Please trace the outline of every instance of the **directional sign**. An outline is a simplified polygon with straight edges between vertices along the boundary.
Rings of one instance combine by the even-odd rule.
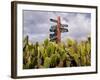
[[[50,34],[50,38],[54,37],[55,36],[57,35],[53,33],[54,34]]]
[[[60,28],[60,31],[63,32],[68,32],[68,29],[64,28]]]
[[[55,41],[56,39],[57,34],[56,33],[57,29],[57,25],[54,25],[50,27],[49,31],[53,33],[50,33],[49,37],[50,35],[50,41]]]
[[[51,31],[49,32],[55,32],[57,28],[57,26],[55,25],[53,26],[51,26],[49,30]]]
[[[51,31],[49,32],[55,32],[57,30],[53,28],[48,29]]]
[[[61,41],[61,33],[66,32],[68,32],[68,29],[64,28],[69,26],[66,24],[61,24],[60,17],[61,16],[58,16],[56,21],[56,19],[50,19],[50,21],[56,23],[56,25],[51,26],[49,30],[50,32],[49,37],[50,35],[50,41],[56,41],[56,43],[62,42]]]
[[[50,19],[50,21],[55,22],[57,23],[58,21],[54,19]]]
[[[52,34],[50,34],[50,40],[55,40],[56,38],[56,34],[54,33]]]
[[[68,27],[68,25],[66,24],[61,24],[62,27]]]
[[[66,24],[59,24],[63,27],[68,27],[68,25]],[[50,21],[55,22],[57,23],[58,21],[54,19],[50,19]]]

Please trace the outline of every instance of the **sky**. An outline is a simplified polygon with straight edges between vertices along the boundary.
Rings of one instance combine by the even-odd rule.
[[[57,19],[57,16],[60,16],[61,22],[63,24],[67,24],[68,26],[67,28],[69,32],[61,33],[61,41],[65,41],[67,38],[71,38],[77,40],[77,41],[86,40],[87,36],[90,35],[91,31],[91,13],[85,13],[69,12],[58,12],[50,11],[52,12],[48,11],[41,11],[27,10],[23,10],[23,37],[26,38],[24,37],[28,35],[29,37],[29,41],[33,43],[38,42],[42,42],[46,39],[49,38],[50,31],[49,30],[52,25],[56,25],[56,23],[50,21],[51,17],[53,19]]]

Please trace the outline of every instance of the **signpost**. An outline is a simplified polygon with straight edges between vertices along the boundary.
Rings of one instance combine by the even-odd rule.
[[[53,19],[50,19],[51,22],[57,23],[57,25],[54,25],[50,27],[50,32],[53,32],[51,33],[50,34],[50,41],[56,41],[56,43],[62,42],[61,41],[61,33],[66,32],[68,32],[68,29],[64,28],[69,26],[66,24],[61,24],[60,17],[59,15],[57,18],[57,20]]]
[[[51,22],[53,22],[57,23],[58,21],[54,19],[50,19]],[[59,24],[63,27],[68,27],[68,25],[66,24]]]

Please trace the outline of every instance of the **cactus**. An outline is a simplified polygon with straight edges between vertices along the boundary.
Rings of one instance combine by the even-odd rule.
[[[51,59],[48,57],[46,57],[44,61],[44,65],[43,63],[44,68],[49,68],[50,66]]]
[[[72,39],[67,39],[67,42],[65,43],[62,42],[57,44],[57,43],[49,41],[48,39],[47,39],[43,41],[45,42],[41,43],[36,42],[35,44],[27,42],[30,41],[25,38],[24,43],[25,41],[24,45],[26,46],[23,46],[23,69],[41,68],[47,68],[62,67],[66,67],[81,66],[90,66],[91,64],[91,39],[89,36],[86,41],[82,41],[79,43],[76,41]]]

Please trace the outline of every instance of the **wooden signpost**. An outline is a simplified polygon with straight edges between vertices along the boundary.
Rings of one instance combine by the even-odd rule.
[[[66,24],[61,24],[60,15],[59,17],[58,15],[57,20],[53,19],[50,19],[51,22],[57,23],[57,25],[55,25],[51,26],[50,31],[50,32],[54,32],[52,33],[50,33],[50,41],[56,41],[56,43],[60,43],[61,41],[61,33],[66,32],[68,32],[68,29],[64,28],[69,26]]]

